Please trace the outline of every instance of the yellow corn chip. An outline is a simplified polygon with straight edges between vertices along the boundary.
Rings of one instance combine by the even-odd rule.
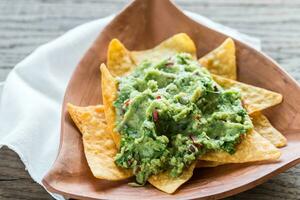
[[[126,74],[132,70],[136,65],[135,64],[131,58],[130,53],[119,40],[115,39],[112,39],[110,43],[108,48],[107,59],[107,65],[110,72],[113,76],[122,76]]]
[[[199,60],[200,64],[206,68],[213,74],[214,74],[227,78],[231,79],[236,80],[237,75],[236,68],[235,46],[234,42],[231,38],[227,38],[221,45],[200,59]]]
[[[193,173],[196,164],[194,161],[194,163],[190,165],[188,169],[184,170],[181,176],[174,178],[173,178],[170,176],[168,171],[164,172],[160,174],[151,176],[148,180],[148,182],[152,184],[153,186],[162,191],[170,194],[175,192],[178,188],[192,177]]]
[[[254,130],[256,131],[262,136],[269,141],[275,146],[278,147],[282,147],[286,145],[286,138],[272,126],[268,120],[263,114],[260,112],[250,116],[254,119],[252,121],[254,126]],[[214,167],[226,164],[229,164],[230,162],[207,161],[203,160],[199,160],[197,163],[196,168],[209,167]],[[251,161],[247,161],[245,162],[249,162]]]
[[[110,73],[106,67],[103,63],[100,68],[101,72],[101,83],[103,99],[104,109],[107,125],[107,129],[111,135],[118,149],[119,149],[120,142],[121,138],[119,133],[115,130],[116,126],[115,125],[116,117],[116,113],[115,108],[113,104],[115,100],[117,97],[117,83],[115,79]]]
[[[108,180],[120,180],[125,179],[132,176],[131,171],[120,168],[115,165],[114,158],[117,152],[118,151],[112,138],[107,129],[105,121],[104,110],[104,106],[102,105],[93,106],[85,107],[78,107],[68,103],[68,110],[71,117],[83,135],[84,152],[88,162],[88,164],[93,174],[96,178]],[[169,173],[165,172],[151,177],[149,178],[149,182],[153,185],[159,189],[168,193],[172,193],[181,185],[189,179],[192,175],[195,167],[195,162],[180,176],[176,178],[169,177]]]
[[[212,161],[198,160],[197,165],[196,163],[196,168],[212,167],[216,167],[220,165],[228,164],[229,163],[224,163],[220,162]]]
[[[102,105],[85,107],[78,107],[68,103],[67,107],[71,117],[82,134],[85,155],[89,166],[93,174],[96,178],[108,180],[120,180],[128,178],[132,175],[130,171],[122,169],[116,166],[114,162],[114,158],[117,152],[117,149],[111,136],[107,130],[106,131],[106,126],[104,112],[104,108]]]
[[[235,52],[235,48],[234,43],[232,39],[228,38],[223,44],[213,51],[199,60],[200,63],[205,67],[212,73],[220,76],[225,78],[229,78],[235,80],[236,78],[236,71]],[[278,131],[274,128],[268,120],[266,116],[259,112],[253,116],[254,129],[260,134],[267,139],[274,145],[277,147],[281,147],[286,145],[286,138]],[[205,165],[214,165],[219,163],[205,163]],[[217,67],[214,68],[214,62],[218,63]]]
[[[236,81],[218,76],[217,75],[213,75],[213,79],[221,86],[226,89],[234,89],[240,91],[241,93],[244,105],[247,110],[249,114],[266,109],[267,108],[278,104],[282,102],[282,95],[278,93],[274,92],[261,88],[253,86]]]
[[[286,145],[287,143],[287,139],[277,130],[273,127],[269,121],[266,116],[265,116],[260,112],[258,112],[251,115],[254,128],[258,133],[268,140],[274,145],[277,147],[282,147]]]
[[[211,152],[204,155],[200,157],[200,160],[213,161],[224,163],[241,163],[258,161],[269,160],[275,160],[279,158],[281,154],[279,150],[271,143],[255,131],[246,134],[245,137],[237,147],[236,152],[232,155],[224,151],[215,152]]]
[[[183,33],[179,33],[164,41],[157,46],[152,49],[147,50],[143,51],[132,51],[131,54],[133,59],[137,65],[144,61],[145,60],[150,60],[153,62],[165,59],[178,53],[182,53],[183,52],[191,54],[196,60],[196,47],[193,41],[187,34]]]

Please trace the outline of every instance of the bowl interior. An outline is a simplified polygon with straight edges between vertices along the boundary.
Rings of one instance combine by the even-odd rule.
[[[106,62],[106,52],[109,41],[114,38],[118,38],[130,49],[138,50],[150,48],[167,38],[177,33],[185,32],[193,39],[197,47],[197,56],[201,57],[216,47],[227,38],[227,36],[199,24],[187,17],[168,0],[136,0],[119,14],[102,32],[78,65],[69,83],[65,96],[61,124],[61,141],[59,154],[52,168],[44,178],[43,183],[49,191],[62,194],[68,197],[94,199],[115,199],[122,198],[139,199],[142,192],[144,198],[166,199],[171,198],[219,198],[227,196],[243,191],[261,183],[271,177],[283,171],[299,162],[300,154],[300,86],[273,61],[263,54],[236,40],[238,72],[238,76],[240,81],[281,93],[284,97],[283,103],[264,111],[274,126],[288,138],[288,146],[282,148],[282,156],[279,162],[232,165],[227,165],[214,168],[200,169],[195,170],[193,178],[181,187],[173,196],[160,192],[149,185],[145,187],[137,188],[127,186],[128,180],[115,182],[100,180],[93,177],[87,164],[83,151],[81,136],[66,111],[65,106],[67,102],[82,106],[93,105],[102,103],[99,75],[99,69],[100,63]]]

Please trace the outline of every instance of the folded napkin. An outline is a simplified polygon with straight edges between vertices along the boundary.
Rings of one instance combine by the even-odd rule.
[[[93,21],[77,27],[58,38],[38,48],[30,55],[18,64],[9,74],[4,84],[0,84],[0,149],[4,144],[16,152],[19,155],[30,175],[36,182],[40,184],[43,177],[51,167],[56,157],[58,151],[60,136],[60,125],[61,111],[64,93],[69,80],[75,67],[89,47],[106,24],[112,20],[113,15],[105,18]],[[260,40],[240,33],[234,30],[214,22],[202,16],[189,12],[184,13],[200,23],[204,24],[213,29],[218,30],[234,38],[245,42],[257,49],[260,49]],[[55,199],[63,199],[61,195],[51,194]]]

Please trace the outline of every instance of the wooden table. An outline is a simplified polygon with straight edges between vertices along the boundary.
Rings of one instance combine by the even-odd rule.
[[[47,0],[0,0],[0,81],[4,81],[7,75],[14,66],[39,46],[57,37],[73,27],[91,20],[100,18],[119,11],[129,0],[60,0],[55,1]],[[300,82],[300,0],[242,0],[175,0],[180,7],[206,16],[216,21],[234,28],[244,33],[261,38],[264,51],[276,60],[295,78]],[[0,199],[52,199],[50,195],[45,192],[43,188],[34,182],[30,177],[24,167],[17,154],[7,148],[0,149]],[[273,178],[267,182],[253,189],[232,197],[229,199],[300,199],[300,165],[299,165]]]

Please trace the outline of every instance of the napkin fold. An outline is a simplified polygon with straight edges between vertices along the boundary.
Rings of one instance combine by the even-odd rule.
[[[51,167],[57,156],[60,138],[60,125],[61,111],[64,93],[68,82],[77,64],[101,31],[112,19],[114,15],[87,23],[70,30],[60,37],[38,48],[30,55],[18,64],[15,67],[9,74],[5,82],[0,84],[0,149],[4,144],[16,152],[20,157],[31,177],[38,183],[42,185],[41,181],[44,176]],[[242,34],[235,30],[214,22],[203,16],[188,12],[184,13],[196,21],[246,43],[260,50],[260,41],[259,39]],[[62,196],[49,193],[56,199],[63,199]]]

